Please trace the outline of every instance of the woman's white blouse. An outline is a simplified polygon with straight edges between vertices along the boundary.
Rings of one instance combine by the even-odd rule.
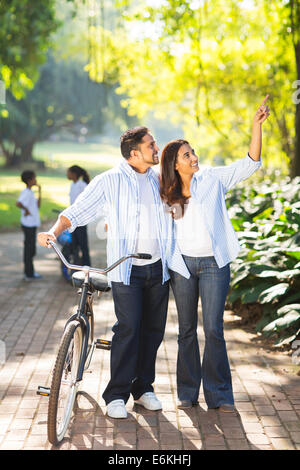
[[[210,237],[205,225],[203,213],[203,209],[194,197],[191,197],[185,205],[184,210],[184,216],[175,220],[175,227],[177,243],[178,243],[181,254],[193,257],[200,257],[213,256],[213,251]]]

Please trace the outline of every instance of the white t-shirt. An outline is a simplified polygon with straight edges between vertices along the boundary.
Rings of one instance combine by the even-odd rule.
[[[140,207],[139,226],[137,239],[137,243],[135,251],[137,253],[148,253],[152,255],[152,258],[148,260],[141,260],[133,258],[133,264],[141,266],[154,263],[161,258],[159,244],[157,235],[156,218],[156,207],[151,184],[147,177],[147,173],[136,173],[139,185],[140,197]]]
[[[21,225],[28,227],[36,227],[40,226],[40,218],[39,213],[38,202],[32,190],[26,187],[20,194],[18,200],[30,213],[30,215],[25,216],[25,210],[21,209]]]
[[[210,237],[205,225],[201,206],[192,196],[187,204],[185,206],[184,216],[178,219],[175,219],[176,235],[177,242],[181,252],[184,255],[194,257],[199,257],[214,256]]]
[[[70,200],[71,206],[75,201],[76,199],[79,195],[85,188],[87,185],[87,183],[80,179],[78,181],[74,182],[73,181],[70,188],[69,197],[70,195]]]

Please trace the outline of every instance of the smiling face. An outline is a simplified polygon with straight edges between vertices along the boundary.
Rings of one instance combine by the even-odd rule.
[[[159,159],[158,154],[159,149],[152,135],[150,134],[146,134],[143,138],[141,143],[139,145],[139,150],[137,150],[145,164],[155,165],[159,163]]]
[[[181,176],[182,175],[191,176],[199,170],[198,162],[198,158],[191,146],[188,144],[184,144],[179,148],[175,165],[175,168]]]
[[[130,164],[136,171],[144,173],[150,167],[158,164],[159,160],[158,153],[159,149],[152,135],[147,133],[136,146],[137,147],[130,151],[130,158],[127,160]]]

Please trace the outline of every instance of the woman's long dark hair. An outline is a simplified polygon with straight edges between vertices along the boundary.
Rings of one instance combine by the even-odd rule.
[[[175,167],[179,150],[182,145],[189,144],[186,140],[178,139],[169,142],[164,148],[162,152],[161,159],[160,191],[161,198],[170,208],[173,217],[176,218],[183,216],[184,212],[184,206],[188,199],[182,193],[182,182],[179,174]]]
[[[83,181],[89,184],[90,180],[90,177],[86,170],[77,165],[74,165],[70,167],[69,166],[68,171],[75,174],[78,178],[82,177]]]

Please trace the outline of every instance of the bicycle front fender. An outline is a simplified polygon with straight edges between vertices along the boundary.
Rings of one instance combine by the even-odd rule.
[[[80,362],[78,370],[77,378],[77,382],[82,380],[87,353],[88,347],[88,341],[90,333],[90,328],[88,320],[85,314],[82,314],[78,320],[78,316],[77,314],[73,314],[68,320],[66,323],[65,328],[66,328],[69,323],[75,320],[79,321],[81,325],[83,338],[81,351],[80,356]]]
[[[88,348],[88,343],[90,332],[90,326],[87,318],[85,314],[84,314],[80,316],[80,321],[83,333],[83,340],[79,366],[77,380],[80,381],[82,380],[87,354]]]

